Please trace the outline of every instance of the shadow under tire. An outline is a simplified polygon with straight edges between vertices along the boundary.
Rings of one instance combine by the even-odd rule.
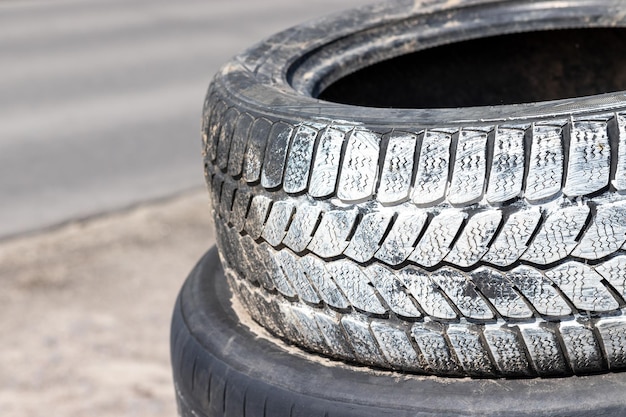
[[[591,415],[622,416],[626,411],[623,393],[626,388],[626,374],[617,373],[569,378],[494,380],[483,379],[427,377],[372,370],[366,367],[352,367],[311,354],[295,355],[287,351],[284,344],[260,337],[240,322],[231,305],[231,296],[216,249],[211,249],[199,262],[190,274],[181,291],[174,310],[171,333],[171,356],[177,400],[181,416],[277,417],[318,416],[341,417],[411,416],[415,417],[480,416],[494,417],[551,416],[586,417]]]

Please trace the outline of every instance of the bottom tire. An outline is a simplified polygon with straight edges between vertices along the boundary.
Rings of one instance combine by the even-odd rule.
[[[178,407],[180,416],[276,417],[317,416],[322,417],[435,416],[440,417],[463,416],[568,416],[626,416],[626,372],[578,377],[539,379],[501,379],[497,380],[416,376],[348,365],[306,353],[294,353],[294,348],[270,337],[261,336],[255,325],[245,326],[239,319],[215,248],[205,254],[190,274],[177,300],[173,316],[171,334],[171,356]]]

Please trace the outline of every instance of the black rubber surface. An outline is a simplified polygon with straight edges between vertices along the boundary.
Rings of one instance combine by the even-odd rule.
[[[200,261],[190,274],[179,296],[173,315],[171,339],[171,354],[179,411],[182,416],[265,416],[269,417],[298,416],[360,416],[503,416],[511,417],[522,416],[622,416],[626,414],[626,374],[621,373],[579,377],[518,380],[458,379],[412,376],[347,366],[311,355],[311,360],[288,353],[282,346],[260,338],[239,322],[231,306],[231,297],[216,250],[212,248]]]

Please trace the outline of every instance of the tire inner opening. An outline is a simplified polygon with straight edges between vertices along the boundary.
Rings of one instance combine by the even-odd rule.
[[[370,107],[415,108],[451,108],[526,103],[571,98],[626,90],[626,28],[599,28],[533,32],[497,36],[455,43],[412,53],[377,63],[341,78],[322,91],[318,98],[328,101]]]

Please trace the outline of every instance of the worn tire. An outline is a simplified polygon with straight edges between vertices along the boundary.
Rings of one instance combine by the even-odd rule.
[[[177,300],[172,321],[171,342],[172,362],[179,414],[184,417],[298,417],[318,416],[339,417],[547,417],[623,416],[626,410],[623,393],[626,385],[626,373],[618,373],[568,378],[490,380],[484,379],[428,377],[370,370],[366,367],[356,367],[291,352],[286,345],[273,338],[260,335],[259,330],[242,323],[232,303],[232,294],[228,286],[216,252],[212,249],[201,259],[189,276]]]
[[[471,0],[463,2],[398,2],[364,8],[282,32],[235,58],[217,74],[206,97],[203,122],[205,173],[211,191],[220,252],[233,289],[257,321],[274,334],[305,349],[352,362],[423,374],[492,377],[560,376],[622,370],[626,367],[626,253],[626,100],[623,93],[527,104],[451,109],[381,109],[333,103],[313,98],[330,83],[367,65],[408,52],[467,39],[537,30],[626,26],[626,5],[620,0],[588,0],[561,2],[556,9],[552,1]]]

